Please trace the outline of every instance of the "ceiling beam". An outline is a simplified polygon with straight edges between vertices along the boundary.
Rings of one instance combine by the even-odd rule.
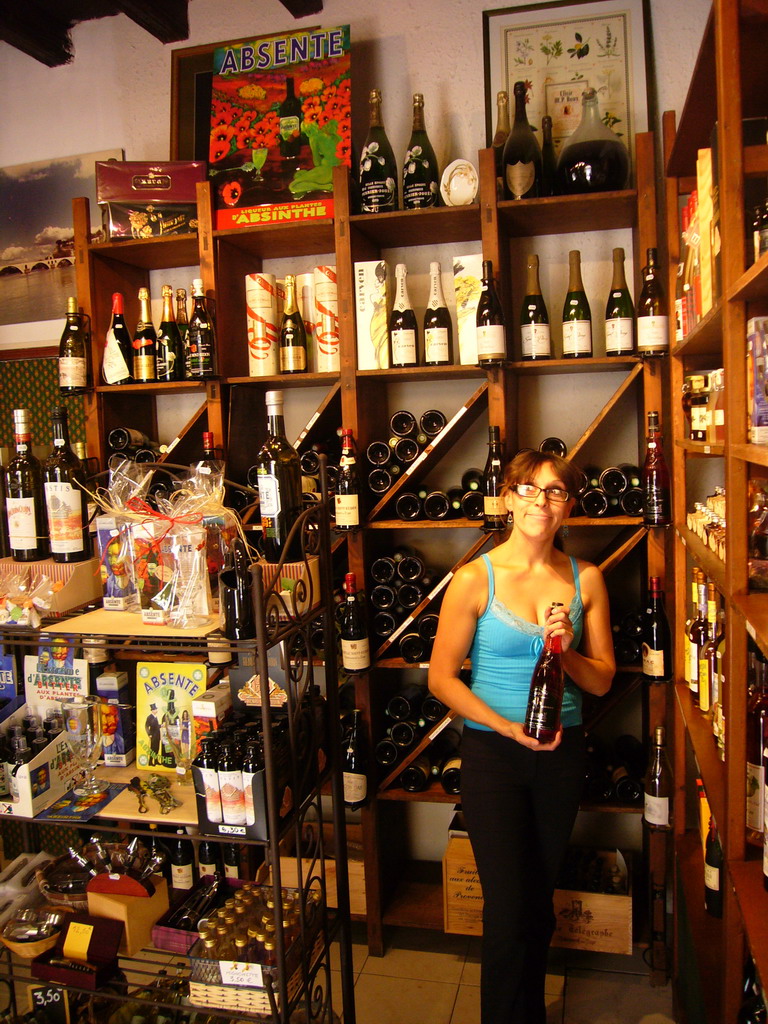
[[[72,23],[70,19],[58,16],[35,0],[28,0],[22,5],[0,5],[0,38],[12,46],[49,67],[57,67],[70,62],[73,56],[72,43],[69,33]]]
[[[129,17],[137,24],[163,43],[175,42],[185,40],[189,38],[188,0],[163,0],[159,3],[155,0],[115,0],[115,6]]]
[[[296,19],[315,14],[323,10],[323,0],[280,0],[283,5]]]

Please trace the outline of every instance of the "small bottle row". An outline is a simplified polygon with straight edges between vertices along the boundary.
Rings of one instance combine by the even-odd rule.
[[[693,510],[688,513],[686,519],[688,528],[721,560],[725,561],[726,521],[726,497],[724,487],[716,486],[713,494],[707,496],[703,502],[695,502]],[[758,539],[764,526],[759,525],[764,498],[768,506],[768,496],[761,486],[762,481],[751,481],[751,499],[749,516],[750,532],[750,551],[756,551],[760,545]]]

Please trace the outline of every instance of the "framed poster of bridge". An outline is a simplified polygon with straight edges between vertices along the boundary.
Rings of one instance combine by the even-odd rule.
[[[66,309],[66,296],[76,294],[73,249],[72,198],[85,195],[91,199],[92,233],[100,231],[99,211],[95,199],[95,160],[123,159],[123,151],[117,149],[0,168],[0,209],[4,210],[0,223],[0,358],[22,358],[57,345]]]

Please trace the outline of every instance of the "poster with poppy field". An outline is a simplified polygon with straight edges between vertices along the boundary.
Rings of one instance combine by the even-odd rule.
[[[213,185],[217,229],[329,217],[333,215],[333,166],[351,163],[350,32],[348,26],[293,32],[215,49],[212,89],[209,172]]]

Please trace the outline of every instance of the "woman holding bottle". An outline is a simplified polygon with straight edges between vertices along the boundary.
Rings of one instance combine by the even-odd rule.
[[[552,895],[578,808],[584,781],[584,734],[581,722],[581,691],[601,696],[609,690],[615,670],[608,597],[599,568],[566,555],[556,546],[557,532],[574,507],[582,475],[570,462],[550,453],[527,451],[516,456],[506,469],[502,494],[513,524],[509,537],[488,554],[458,569],[446,592],[430,663],[429,689],[463,718],[461,801],[484,895],[481,985],[481,1024],[546,1024],[544,989],[547,953],[555,926]],[[561,728],[552,742],[543,745],[523,730],[531,677],[548,636],[560,636],[565,680]],[[472,664],[472,684],[463,683],[459,672],[468,654]]]

